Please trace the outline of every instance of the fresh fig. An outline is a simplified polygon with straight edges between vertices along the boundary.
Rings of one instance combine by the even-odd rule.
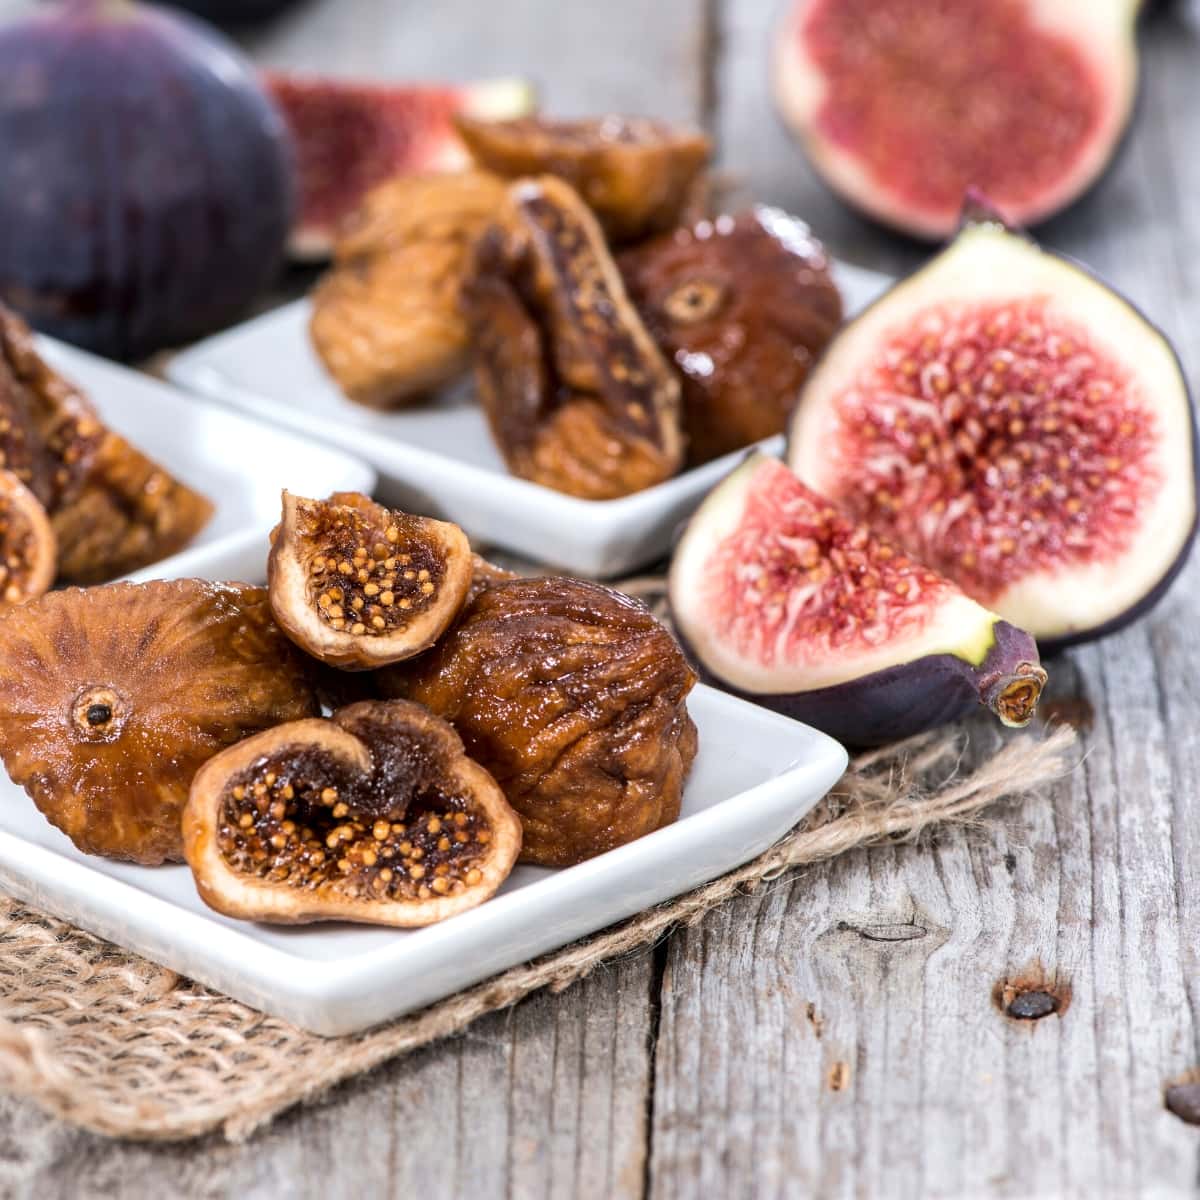
[[[248,739],[210,760],[196,775],[183,816],[184,850],[202,899],[228,916],[280,923],[344,920],[404,927],[428,925],[480,904],[494,894],[511,870],[521,847],[521,825],[491,775],[464,753],[462,741],[451,726],[414,703],[366,701],[337,711],[331,719],[296,720]]]
[[[806,382],[790,427],[788,461],[801,480],[1009,621],[1033,632],[1045,650],[1109,633],[1143,612],[1161,596],[1186,559],[1196,526],[1196,438],[1187,384],[1170,343],[1129,304],[1076,264],[1044,251],[979,208],[948,248],[842,330]]]
[[[1133,29],[1140,0],[917,0],[791,0],[775,38],[774,91],[780,113],[798,137],[815,169],[845,200],[876,219],[919,238],[941,239],[953,234],[965,189],[973,186],[986,192],[1010,221],[1029,225],[1052,215],[1086,192],[1108,164],[1130,119],[1137,84],[1138,58]]]
[[[36,497],[11,471],[0,469],[0,609],[41,595],[51,586],[55,575],[57,550],[56,540],[48,516]]]
[[[272,94],[283,110],[294,142],[300,177],[300,212],[289,243],[293,258],[318,261],[330,255],[340,224],[354,213],[372,189],[397,174],[455,170],[470,161],[450,121],[457,112],[487,119],[523,116],[533,108],[534,96],[531,86],[521,80],[503,79],[464,85],[362,83],[295,74],[269,73],[266,78]]]
[[[431,646],[452,622],[467,597],[475,569],[468,539],[458,526],[385,508],[358,494],[337,494],[322,502],[284,493],[282,522],[275,531],[268,562],[269,595],[276,620],[296,643],[325,663],[348,670],[366,670],[410,658]]]
[[[0,193],[0,298],[25,314],[37,328],[109,356],[131,359],[202,336],[234,321],[276,276],[294,206],[290,145],[282,119],[233,43],[193,18],[126,0],[76,0],[39,6],[37,13],[0,29],[0,159],[5,165],[5,184]]]
[[[669,577],[669,600],[678,633],[705,671],[727,689],[806,722],[850,744],[873,745],[901,738],[958,718],[982,703],[1006,725],[1020,727],[1031,719],[1046,678],[1033,638],[967,598],[956,586],[841,514],[830,502],[805,486],[778,460],[755,452],[707,497],[688,524],[674,554]]]

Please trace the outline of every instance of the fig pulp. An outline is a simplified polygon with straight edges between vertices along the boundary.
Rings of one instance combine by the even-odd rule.
[[[180,815],[194,773],[204,761],[243,737],[282,722],[317,715],[320,709],[307,662],[272,622],[265,590],[242,585],[182,580],[55,591],[0,614],[0,756],[13,782],[25,788],[43,815],[85,852],[152,865],[181,857]]]
[[[474,268],[463,285],[462,302],[475,350],[478,391],[496,442],[513,474],[586,499],[611,499],[663,482],[678,471],[685,453],[680,421],[679,383],[630,302],[596,220],[575,191],[559,178],[546,177],[513,184],[504,222],[488,231],[478,245]]]
[[[518,80],[495,80],[462,86],[429,84],[398,85],[342,81],[329,78],[269,73],[266,82],[285,116],[294,142],[300,182],[300,209],[289,247],[297,259],[318,260],[329,256],[341,223],[353,214],[371,190],[397,174],[450,171],[467,165],[467,156],[450,120],[457,113],[500,119],[529,113],[535,103],[531,86]]]
[[[679,223],[711,153],[711,141],[702,133],[650,119],[612,116],[572,121],[553,121],[533,116],[502,120],[482,120],[462,112],[455,117],[456,128],[477,164],[508,178],[552,175],[562,179],[580,193],[613,243],[627,242],[672,228]]]
[[[36,497],[11,471],[0,469],[0,609],[43,594],[53,582],[56,562],[56,541],[47,515]]]
[[[982,702],[1006,725],[1022,726],[1031,719],[1046,677],[1033,638],[972,601],[951,583],[839,513],[830,502],[807,488],[779,461],[755,452],[707,497],[690,521],[673,557],[669,579],[670,607],[680,636],[707,673],[728,689],[808,723],[852,745],[878,745],[954,720]]]
[[[197,772],[183,817],[184,848],[202,899],[216,910],[230,916],[279,923],[304,923],[334,919],[405,927],[429,925],[477,905],[492,896],[511,871],[521,845],[521,825],[492,777],[464,753],[461,739],[449,725],[413,703],[366,701],[337,711],[331,719],[299,720],[251,737],[210,760]]]
[[[1181,567],[1193,538],[1196,520],[1194,428],[1186,382],[1171,346],[1137,311],[1080,267],[1041,249],[979,209],[947,249],[843,329],[809,377],[791,423],[788,459],[801,480],[959,586],[970,596],[1036,636],[1044,650],[1097,636],[1129,622],[1158,599]]]
[[[973,186],[988,193],[1010,221],[1028,225],[1053,215],[1090,188],[1110,160],[1131,115],[1138,70],[1134,26],[1139,0],[953,0],[791,0],[775,42],[774,91],[781,114],[797,135],[814,167],[844,199],[878,220],[918,237],[943,238],[953,233],[964,191]]]
[[[697,749],[697,735],[685,703],[696,678],[670,633],[636,601],[596,584],[565,578],[501,579],[485,584],[481,577],[479,590],[452,629],[426,655],[379,673],[383,693],[417,701],[455,725],[470,755],[490,771],[521,818],[524,831],[523,861],[550,866],[569,866],[626,843],[677,819],[684,785]]]
[[[451,623],[466,599],[474,571],[469,541],[457,525],[387,509],[358,494],[337,494],[324,501],[306,499],[284,492],[282,521],[275,531],[268,562],[269,594],[275,618],[293,641],[327,664],[349,670],[361,670],[407,659],[430,647]]]
[[[760,206],[736,216],[722,216],[665,234],[623,252],[617,261],[631,298],[660,348],[680,372],[689,464],[696,465],[782,432],[803,379],[841,321],[841,301],[824,251],[804,223],[776,209]]]

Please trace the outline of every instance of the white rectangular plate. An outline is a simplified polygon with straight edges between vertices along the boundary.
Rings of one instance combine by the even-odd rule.
[[[106,423],[161,466],[211,500],[216,508],[208,524],[187,548],[129,576],[134,579],[199,577],[257,582],[265,578],[267,535],[280,518],[280,493],[285,487],[306,495],[325,495],[334,490],[371,491],[377,482],[374,470],[361,460],[213,404],[145,375],[45,337],[39,339],[39,348],[48,362],[88,395]]]
[[[295,302],[200,343],[172,359],[166,370],[174,382],[284,427],[290,427],[360,455],[379,470],[384,496],[404,507],[455,521],[473,538],[573,572],[609,578],[658,559],[666,553],[678,525],[745,452],[733,453],[631,496],[609,501],[581,500],[509,475],[468,384],[435,402],[396,412],[377,412],[346,400],[311,348],[307,331],[310,308],[307,300]],[[840,264],[834,269],[848,315],[857,312],[893,282],[886,275]],[[781,449],[782,437],[762,443],[774,453]]]
[[[812,808],[843,772],[847,756],[838,743],[813,729],[701,685],[688,702],[699,731],[699,753],[685,791],[681,820],[646,837],[566,870],[518,866],[497,896],[478,908],[426,929],[406,931],[344,925],[273,927],[229,920],[203,906],[186,866],[150,868],[85,856],[45,820],[23,792],[5,778],[0,784],[0,890],[252,1005],[326,1036],[353,1032],[421,1007],[517,963],[531,959],[714,878],[764,851]]]

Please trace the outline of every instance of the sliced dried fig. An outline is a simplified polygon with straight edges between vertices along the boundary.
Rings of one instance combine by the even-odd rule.
[[[196,775],[183,817],[184,848],[200,894],[208,905],[228,916],[281,923],[345,920],[403,927],[425,926],[476,906],[492,896],[510,873],[521,846],[521,824],[490,774],[465,754],[461,740],[450,725],[413,703],[367,701],[336,712],[331,719],[295,721],[252,737],[210,760]]]
[[[152,865],[181,857],[180,815],[194,772],[207,758],[254,732],[321,711],[307,662],[272,621],[264,588],[179,580],[56,591],[6,611],[0,618],[0,753],[12,781],[25,788],[43,814],[83,851]]]
[[[56,560],[56,540],[45,510],[31,491],[10,471],[0,469],[0,607],[20,603],[44,593],[53,582]]]
[[[388,509],[359,494],[337,494],[324,502],[284,493],[282,522],[275,532],[268,562],[270,601],[276,620],[296,643],[324,662],[347,670],[363,670],[407,659],[430,647],[451,623],[467,597],[474,570],[469,541],[457,525]]]
[[[490,121],[459,113],[454,122],[476,163],[508,178],[548,174],[560,177],[576,189],[596,214],[609,237],[615,242],[629,242],[677,225],[711,153],[711,141],[701,132],[652,119],[612,116],[568,121],[529,117]]]
[[[459,292],[476,240],[493,219],[505,197],[505,185],[496,177],[479,171],[435,176],[400,177],[374,190],[336,247],[337,265],[314,290],[310,334],[316,352],[349,399],[371,407],[387,409],[410,403],[456,378],[469,366],[469,334],[459,307]]]
[[[463,287],[463,307],[475,344],[478,391],[498,445],[513,473],[563,492],[589,499],[608,499],[638,491],[672,477],[682,464],[684,450],[679,411],[679,382],[654,343],[629,299],[596,221],[578,195],[562,180],[546,177],[513,185],[504,227],[494,226],[478,245],[474,271]]]
[[[759,206],[735,216],[721,216],[659,237],[625,251],[617,260],[630,295],[659,346],[681,373],[684,420],[690,463],[698,464],[784,431],[789,413],[812,364],[837,329],[841,319],[841,300],[830,273],[828,257],[803,222],[777,209]]]
[[[524,826],[524,861],[552,866],[568,866],[630,841],[677,819],[684,783],[697,749],[697,735],[685,703],[696,678],[671,634],[636,601],[599,585],[565,577],[493,581],[477,595],[451,630],[424,656],[379,673],[383,694],[413,699],[451,722],[460,733],[469,754],[493,774]]]

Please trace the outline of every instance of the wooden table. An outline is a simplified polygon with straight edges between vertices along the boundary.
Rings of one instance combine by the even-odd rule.
[[[1200,647],[1195,564],[1149,621],[1053,664],[1060,694],[1086,726],[1086,761],[1063,784],[974,830],[948,829],[928,844],[858,852],[758,891],[558,996],[542,995],[475,1025],[467,1034],[380,1070],[238,1148],[215,1141],[165,1148],[115,1144],[63,1127],[16,1101],[0,1103],[0,1194],[48,1200],[55,1196],[418,1197],[604,1197],[877,1196],[881,1197],[1194,1196],[1198,1182],[1198,1133],[1163,1108],[1163,1086],[1198,1064],[1196,931],[1200,929]],[[765,59],[771,0],[323,0],[247,40],[265,62],[408,77],[531,75],[551,112],[640,111],[704,122],[719,139],[723,162],[761,197],[803,214],[840,257],[893,271],[920,261],[921,251],[855,219],[819,186],[777,125],[768,102]],[[1089,199],[1044,230],[1045,241],[1094,265],[1166,327],[1194,375],[1200,339],[1200,8],[1158,10],[1143,32],[1145,86],[1135,128],[1119,161]],[[1071,993],[1063,1015],[1018,1023],[993,1005],[997,980],[1039,970]]]

